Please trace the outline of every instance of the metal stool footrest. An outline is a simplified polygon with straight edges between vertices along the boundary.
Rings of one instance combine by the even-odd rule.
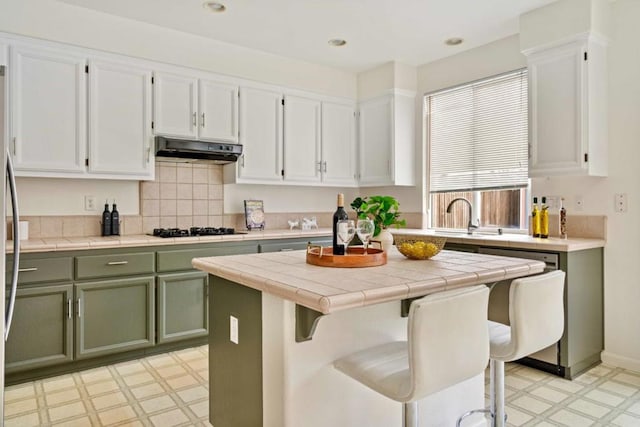
[[[463,420],[469,416],[474,415],[472,414],[481,413],[488,414],[491,418],[491,425],[495,425],[494,420],[495,416],[491,411],[490,409],[476,409],[474,410],[468,411],[458,418],[456,423],[456,427],[460,427]],[[504,419],[506,425],[507,416],[506,413]]]

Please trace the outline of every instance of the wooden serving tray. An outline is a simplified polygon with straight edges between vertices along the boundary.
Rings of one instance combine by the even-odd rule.
[[[314,245],[307,246],[306,262],[309,264],[326,267],[351,268],[379,266],[387,263],[387,253],[381,249],[368,247],[366,255],[363,247],[349,247],[347,254],[333,256],[332,247],[325,247]]]

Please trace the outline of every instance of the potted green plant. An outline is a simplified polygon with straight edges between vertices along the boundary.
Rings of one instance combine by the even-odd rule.
[[[400,219],[399,204],[397,200],[391,196],[368,196],[363,198],[358,197],[353,200],[350,206],[356,212],[358,219],[369,218],[373,220],[375,226],[374,237],[381,241],[384,249],[388,248],[393,242],[393,237],[387,228],[394,226],[397,228],[406,226],[406,220]]]

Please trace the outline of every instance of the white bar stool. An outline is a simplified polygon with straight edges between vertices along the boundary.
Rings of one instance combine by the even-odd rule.
[[[483,285],[476,286],[431,294],[413,302],[410,307],[408,322],[408,341],[392,342],[358,352],[335,361],[334,366],[339,370],[377,392],[393,400],[403,403],[403,427],[418,427],[418,400],[484,372],[488,361],[489,345],[487,318],[489,288]]]
[[[504,427],[506,420],[504,397],[504,363],[514,361],[536,352],[556,343],[562,336],[564,329],[564,311],[563,296],[565,275],[563,271],[557,270],[544,274],[513,280],[509,292],[509,326],[489,320],[490,348],[490,408],[470,411],[458,419],[455,427],[460,427],[462,420],[473,413],[485,412],[491,414],[493,427]]]

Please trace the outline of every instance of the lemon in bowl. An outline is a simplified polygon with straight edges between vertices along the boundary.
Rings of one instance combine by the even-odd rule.
[[[434,236],[394,236],[395,244],[399,252],[410,259],[423,260],[429,259],[438,254],[442,249],[446,241],[446,237]]]

